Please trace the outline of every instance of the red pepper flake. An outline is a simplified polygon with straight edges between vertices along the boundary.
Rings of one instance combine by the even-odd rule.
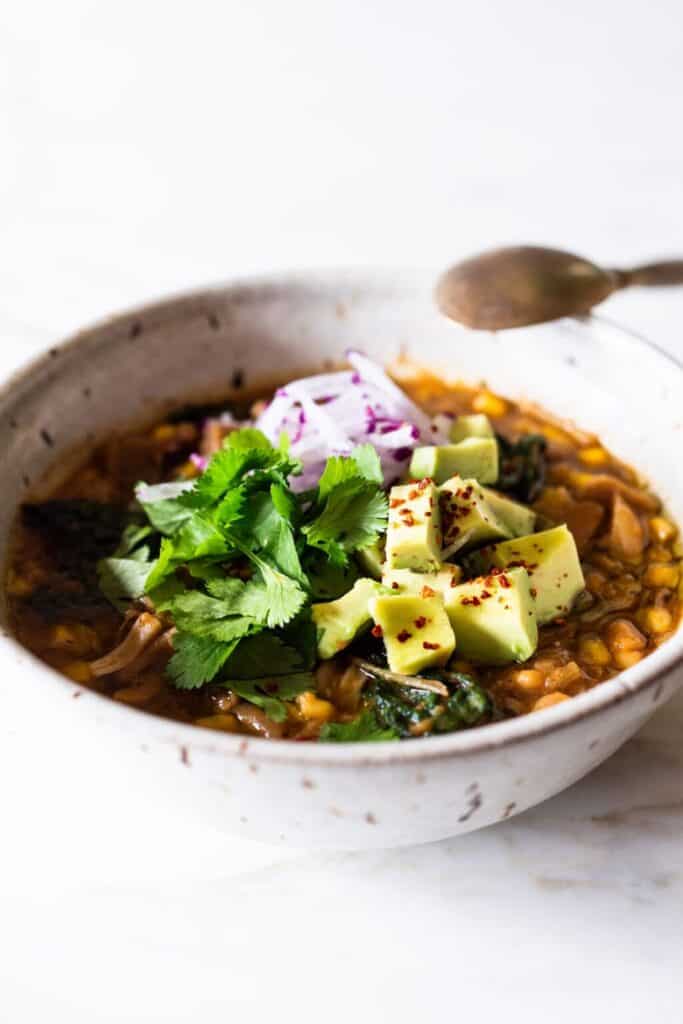
[[[416,628],[421,629],[425,627],[427,623],[427,619],[423,616],[420,616],[414,620],[414,625],[415,623]]]
[[[410,527],[415,526],[415,520],[412,514],[409,510],[401,510],[400,514],[403,520],[403,525]]]
[[[418,489],[416,488],[409,492],[408,497],[409,500],[415,500],[420,497],[420,493]]]
[[[396,638],[400,643],[404,643],[411,638],[412,634],[404,629],[398,634]]]
[[[383,630],[381,625],[377,624],[373,626],[371,631],[372,635],[377,638],[381,638],[383,635]]]
[[[487,599],[492,597],[492,595],[489,591],[485,590],[482,590],[481,595],[480,595],[482,599]]]
[[[390,508],[397,508],[405,503],[405,499],[397,498],[392,498],[390,501]]]
[[[399,589],[400,587],[399,583],[394,581],[391,585],[391,588],[395,590]]]
[[[536,598],[537,596],[537,589],[533,587],[531,588],[530,589],[530,593],[532,597]]]
[[[417,486],[420,491],[424,490],[432,484],[432,478],[426,477],[419,482]]]
[[[425,650],[438,650],[441,646],[440,644],[427,641],[423,641],[422,646]]]
[[[480,606],[481,602],[480,599],[475,594],[471,597],[463,597],[460,602],[464,605]]]
[[[512,585],[509,579],[505,574],[500,574],[500,582],[501,586],[507,589],[511,588]]]
[[[435,592],[430,586],[424,585],[421,591],[421,597],[426,598],[435,596]]]
[[[454,574],[451,578],[450,583],[450,587],[455,587],[458,585],[458,581],[456,576]]]
[[[424,513],[426,517],[431,517],[432,513],[431,511],[427,510]]]

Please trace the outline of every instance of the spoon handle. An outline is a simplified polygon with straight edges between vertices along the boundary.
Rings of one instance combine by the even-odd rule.
[[[666,286],[683,285],[683,260],[671,260],[647,264],[628,270],[612,270],[617,282],[617,289],[635,285],[640,286]]]

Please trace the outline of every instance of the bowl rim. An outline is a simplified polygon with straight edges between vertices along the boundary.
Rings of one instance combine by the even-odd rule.
[[[391,765],[401,762],[417,763],[486,753],[569,728],[654,688],[653,705],[657,703],[664,687],[665,677],[683,665],[683,624],[674,636],[636,665],[561,704],[545,709],[542,715],[529,714],[469,730],[424,738],[418,743],[393,742],[375,743],[303,743],[293,740],[265,741],[261,738],[226,733],[168,719],[119,702],[75,683],[49,666],[18,642],[7,628],[0,631],[0,654],[14,655],[16,667],[25,665],[29,673],[57,693],[60,684],[64,693],[88,708],[99,721],[104,717],[112,724],[138,729],[143,750],[154,740],[176,748],[183,763],[190,763],[190,753],[244,758],[267,762],[308,765]],[[434,270],[345,266],[292,271],[274,271],[232,278],[225,282],[178,292],[134,306],[100,319],[42,350],[0,380],[0,404],[10,398],[13,392],[53,363],[55,353],[73,355],[106,328],[131,326],[144,317],[168,317],[189,305],[198,307],[216,297],[270,289],[286,291],[314,286],[330,288],[353,282],[361,289],[382,286],[416,287],[423,280],[436,281]],[[577,320],[597,323],[629,338],[683,372],[683,363],[656,343],[607,316],[592,314]]]

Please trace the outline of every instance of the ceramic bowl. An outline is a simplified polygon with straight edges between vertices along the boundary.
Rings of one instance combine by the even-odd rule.
[[[357,271],[276,276],[235,283],[167,300],[108,320],[53,348],[5,384],[0,396],[4,500],[0,505],[0,536],[5,547],[17,505],[40,484],[51,467],[111,431],[156,416],[188,399],[222,392],[233,382],[253,383],[275,373],[285,379],[339,360],[348,346],[360,347],[378,360],[390,361],[402,352],[453,379],[484,380],[501,393],[531,399],[597,433],[615,453],[642,469],[675,518],[683,522],[683,475],[678,471],[683,383],[681,368],[664,352],[604,320],[569,321],[497,335],[467,333],[437,315],[431,299],[433,274]],[[219,733],[158,718],[86,691],[46,667],[3,631],[0,643],[4,698],[13,700],[11,720],[31,746],[37,720],[50,726],[42,740],[41,757],[57,755],[77,760],[89,741],[88,771],[103,757],[136,767],[121,778],[141,788],[149,782],[171,794],[180,822],[185,812],[245,836],[295,844],[348,848],[401,845],[440,839],[495,823],[544,800],[578,780],[621,746],[682,683],[683,631],[635,667],[587,693],[543,712],[462,733],[400,743],[335,745],[270,742]],[[8,714],[2,714],[0,731],[8,729]]]

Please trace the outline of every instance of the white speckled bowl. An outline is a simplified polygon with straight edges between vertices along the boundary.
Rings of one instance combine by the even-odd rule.
[[[683,383],[681,368],[662,351],[601,319],[562,322],[498,336],[467,333],[438,316],[431,301],[432,274],[360,271],[315,273],[257,279],[176,298],[120,316],[85,331],[51,351],[8,382],[0,395],[0,433],[4,455],[4,500],[0,508],[0,534],[5,545],[17,505],[57,459],[132,421],[151,418],[183,400],[221,392],[239,370],[248,383],[276,373],[286,378],[340,356],[349,344],[389,362],[400,350],[456,379],[487,380],[499,392],[530,398],[596,432],[616,453],[645,471],[675,517],[683,522],[683,477],[679,469]],[[135,753],[135,785],[151,781],[172,795],[181,820],[184,811],[246,836],[295,844],[350,848],[399,845],[434,840],[483,827],[526,809],[567,787],[616,751],[683,682],[683,630],[676,637],[638,665],[580,697],[537,714],[459,734],[401,743],[356,745],[322,745],[248,740],[159,719],[85,691],[40,663],[5,633],[0,639],[0,663],[17,707],[31,714],[0,714],[0,730],[24,728],[30,745],[37,714],[51,725],[40,743],[43,758],[60,754],[67,734],[71,758],[78,757],[80,740],[125,763]]]

